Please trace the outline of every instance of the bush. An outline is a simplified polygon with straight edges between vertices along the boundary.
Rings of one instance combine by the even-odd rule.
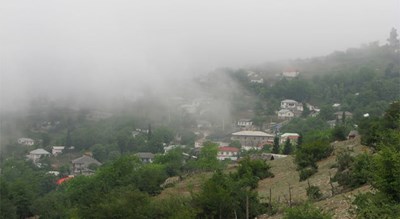
[[[308,203],[303,204],[292,208],[287,208],[285,211],[284,219],[329,219],[333,217],[330,214],[322,212],[322,211],[312,205]]]
[[[301,169],[299,173],[300,181],[303,181],[307,179],[317,172],[317,169],[312,167],[309,168]]]
[[[400,205],[396,202],[388,197],[384,193],[378,192],[375,194],[369,193],[361,194],[357,195],[353,203],[357,207],[353,209],[357,216],[357,218],[389,218],[387,219],[394,218],[398,218],[400,214]]]
[[[309,186],[306,190],[308,198],[311,200],[319,200],[322,196],[322,194],[318,186]]]
[[[355,158],[346,153],[338,156],[338,171],[333,178],[333,181],[337,181],[340,185],[349,188],[356,188],[365,184],[372,179],[372,175],[371,169],[372,167],[372,159],[371,155],[365,154],[361,154],[356,157]]]

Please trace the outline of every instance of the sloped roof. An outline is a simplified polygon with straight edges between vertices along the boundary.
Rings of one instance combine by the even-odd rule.
[[[81,157],[77,158],[73,160],[72,161],[73,164],[84,164],[88,165],[94,163],[94,164],[101,165],[101,163],[95,159],[89,156],[85,155],[84,155]]]
[[[289,112],[294,113],[290,110],[286,109],[282,109],[277,112],[279,113],[287,113]]]
[[[299,137],[299,134],[295,133],[285,133],[280,136],[282,137],[287,137],[292,136]]]
[[[65,146],[53,146],[52,149],[64,150]]]
[[[153,153],[147,152],[138,152],[140,153],[136,153],[136,157],[137,156],[142,159],[153,159],[155,155]]]
[[[281,102],[290,103],[299,103],[297,101],[290,99],[284,99],[286,100],[282,100]]]
[[[37,149],[36,149],[30,152],[30,154],[40,155],[44,155],[51,154],[45,150],[41,148]]]
[[[269,134],[261,131],[242,131],[238,132],[232,133],[233,136],[249,136],[266,137],[274,137],[274,135],[273,134]]]
[[[239,149],[234,147],[224,146],[218,148],[219,151],[228,152],[239,152]]]

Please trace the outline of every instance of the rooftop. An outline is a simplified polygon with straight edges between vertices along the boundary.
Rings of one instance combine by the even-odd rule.
[[[30,154],[43,155],[51,154],[45,150],[41,148],[37,149],[36,149],[30,152]]]
[[[77,158],[73,160],[72,159],[72,163],[76,164],[80,163],[78,164],[89,164],[93,163],[99,165],[101,165],[101,163],[95,159],[89,156],[85,155],[84,155],[81,157]]]
[[[273,134],[269,134],[261,131],[241,131],[237,132],[231,134],[234,136],[250,136],[267,137],[274,137],[274,135]]]
[[[223,146],[218,148],[219,151],[228,152],[239,152],[239,149],[235,147]]]
[[[294,136],[300,137],[299,136],[299,134],[295,133],[285,133],[281,135],[281,137]]]
[[[155,155],[153,153],[147,152],[138,152],[140,153],[136,153],[136,156],[140,157],[138,158],[147,159],[153,159]]]

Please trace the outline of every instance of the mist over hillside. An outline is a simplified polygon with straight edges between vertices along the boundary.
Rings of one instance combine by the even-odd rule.
[[[151,92],[160,96],[184,93],[190,88],[202,89],[191,82],[192,78],[215,70],[220,67],[241,67],[267,61],[317,56],[377,40],[385,43],[387,30],[398,25],[398,1],[386,1],[382,3],[371,1],[337,1],[330,4],[314,0],[298,3],[288,2],[262,3],[254,1],[244,3],[223,1],[219,2],[205,1],[196,4],[178,0],[170,2],[127,2],[111,3],[107,1],[86,2],[78,1],[59,2],[43,1],[39,3],[28,1],[6,1],[1,2],[0,20],[1,94],[1,109],[24,109],[33,99],[42,97],[59,102],[74,102],[68,104],[91,105],[98,103],[105,105],[114,105],[119,99],[134,100]]]

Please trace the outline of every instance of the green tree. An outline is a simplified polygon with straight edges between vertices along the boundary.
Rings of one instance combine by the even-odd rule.
[[[240,149],[242,145],[241,145],[240,141],[236,140],[232,141],[229,145],[231,147],[235,147]]]
[[[294,207],[285,209],[284,219],[329,219],[333,217],[330,214],[322,212],[321,210],[315,207],[308,203],[307,203]]]
[[[289,138],[285,141],[284,149],[283,150],[283,154],[288,155],[292,153],[292,145]]]
[[[280,152],[279,137],[275,136],[274,141],[272,152],[272,153],[279,154]]]
[[[201,170],[206,171],[214,170],[219,168],[219,162],[217,158],[218,149],[218,145],[216,143],[210,142],[205,142],[203,145],[203,149],[202,147],[201,152],[197,161],[197,165]]]

